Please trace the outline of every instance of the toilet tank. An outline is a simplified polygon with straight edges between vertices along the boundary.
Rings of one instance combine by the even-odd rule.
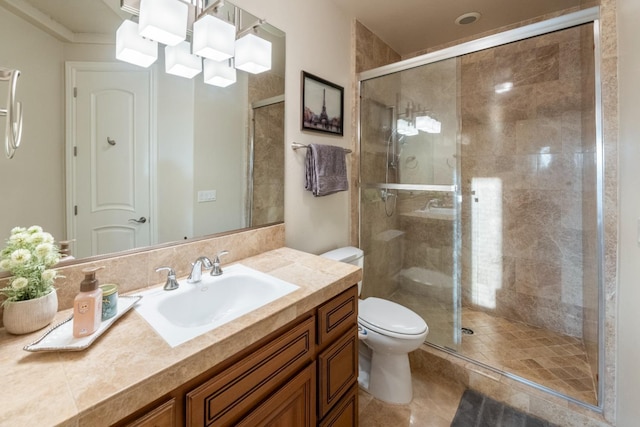
[[[347,263],[363,268],[364,264],[364,254],[362,250],[358,248],[351,246],[347,246],[323,253],[319,256],[342,262]],[[359,296],[362,288],[362,280],[358,284],[358,294]]]

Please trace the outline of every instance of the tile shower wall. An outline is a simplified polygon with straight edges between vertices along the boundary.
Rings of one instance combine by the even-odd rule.
[[[352,224],[360,223],[361,228],[359,245],[364,251],[368,268],[364,270],[362,298],[370,296],[388,297],[398,285],[394,278],[401,267],[403,255],[402,233],[399,229],[398,215],[387,216],[385,212],[385,203],[379,191],[374,189],[362,189],[362,203],[370,206],[362,211],[368,213],[359,219],[357,209],[352,210]],[[368,119],[361,118],[361,124],[369,124],[370,128],[361,132],[369,134],[372,150],[360,152],[360,157],[352,156],[353,161],[358,161],[360,165],[354,165],[351,169],[356,176],[360,170],[360,177],[354,176],[351,182],[384,182],[386,163],[386,144],[389,134],[380,124],[390,125],[390,116],[386,105],[395,105],[395,90],[382,86],[378,88],[381,92],[365,99],[358,100],[361,104],[361,114],[367,115]],[[355,51],[355,73],[400,61],[400,56],[361,23],[354,21]],[[360,193],[352,191],[352,206],[359,206]],[[356,244],[358,227],[355,227],[355,238],[352,232],[352,243]],[[387,210],[393,209],[393,201],[387,202]],[[394,173],[390,178],[390,182],[395,182],[396,177]]]
[[[463,304],[492,312],[498,315],[581,338],[583,331],[583,180],[583,162],[592,158],[594,139],[587,144],[583,129],[588,111],[584,111],[582,88],[584,80],[581,55],[584,45],[593,46],[593,40],[582,40],[580,27],[558,32],[462,56],[460,95],[462,126],[462,270]],[[497,84],[513,83],[511,90],[497,94]],[[593,216],[594,211],[584,212],[585,217]]]
[[[253,165],[253,191],[251,203],[251,226],[256,226],[268,224],[284,220],[284,102],[259,108],[254,110],[254,157],[253,162],[247,162],[249,166]],[[249,104],[259,101],[284,94],[284,78],[267,73],[249,76]]]
[[[352,39],[354,46],[352,56],[353,70],[354,74],[381,66],[397,62],[401,59],[400,55],[387,45],[378,37],[358,21],[352,20]],[[364,247],[360,239],[360,219],[359,215],[360,197],[359,191],[350,191],[351,212],[350,243],[355,246]],[[354,189],[359,187],[360,179],[360,170],[365,168],[361,166],[360,149],[360,143],[358,139],[358,132],[353,132],[352,148],[353,152],[349,158],[351,162],[350,173],[350,182]],[[360,100],[355,85],[352,90],[353,104],[352,125],[354,129],[358,127]],[[353,78],[354,85],[358,78]]]

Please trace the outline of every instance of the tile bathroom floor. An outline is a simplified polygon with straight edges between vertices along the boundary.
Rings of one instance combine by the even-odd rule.
[[[463,335],[460,353],[470,358],[533,381],[585,402],[597,405],[595,387],[585,348],[581,340],[554,332],[501,318],[468,308],[463,308],[462,325],[473,330],[474,335]]]
[[[395,405],[386,403],[374,398],[369,394],[361,389],[359,391],[359,427],[449,427],[455,415],[460,400],[465,389],[464,386],[438,374],[431,373],[413,369],[413,401],[407,405]]]
[[[540,328],[494,316],[468,307],[462,307],[462,327],[473,329],[474,335],[462,334],[462,342],[458,349],[460,354],[494,368],[513,374],[558,391],[581,401],[596,405],[596,391],[585,348],[581,340]],[[410,308],[425,319],[429,327],[429,341],[445,347],[456,348],[451,342],[452,316],[449,304],[424,301],[429,299],[406,291],[401,288],[389,298]]]

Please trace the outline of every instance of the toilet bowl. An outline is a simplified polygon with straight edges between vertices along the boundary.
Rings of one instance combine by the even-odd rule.
[[[425,321],[415,313],[402,305],[376,297],[370,297],[358,302],[358,325],[360,342],[359,357],[359,385],[375,397],[385,402],[397,404],[408,404],[412,399],[412,387],[408,353],[418,348],[428,335],[428,327]],[[344,247],[322,254],[321,256],[363,267],[363,251],[354,247]],[[363,284],[358,282],[358,296]]]

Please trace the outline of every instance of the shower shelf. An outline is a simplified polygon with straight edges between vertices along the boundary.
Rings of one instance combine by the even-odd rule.
[[[382,183],[368,183],[361,185],[365,188],[385,189],[392,190],[424,191],[443,192],[457,192],[457,185],[433,185],[411,184]]]

